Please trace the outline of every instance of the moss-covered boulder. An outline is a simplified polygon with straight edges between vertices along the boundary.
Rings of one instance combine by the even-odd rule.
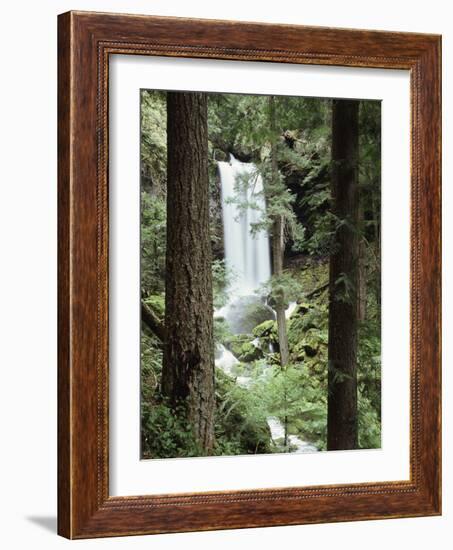
[[[320,347],[327,345],[327,321],[326,312],[322,306],[317,306],[306,303],[300,303],[288,323],[288,341],[291,355],[294,361],[302,361],[316,357],[320,351]]]
[[[252,335],[235,335],[229,339],[226,344],[228,348],[239,361],[247,363],[263,358],[264,354],[262,350],[253,339]]]
[[[231,331],[235,333],[250,333],[255,326],[267,320],[274,320],[274,313],[270,307],[264,303],[260,297],[251,295],[253,296],[243,296],[239,297],[229,304],[227,318]]]
[[[232,335],[226,340],[225,345],[236,357],[241,354],[241,349],[243,344],[251,340],[250,335],[244,334],[239,334],[237,335]]]
[[[307,314],[313,307],[311,304],[307,303],[298,303],[296,308],[294,312],[293,311],[293,316],[297,316],[297,315],[301,316]]]
[[[268,338],[277,337],[277,325],[276,321],[272,320],[267,320],[257,325],[253,330],[253,335],[258,338]]]
[[[245,342],[241,347],[240,353],[239,360],[243,362],[251,362],[263,358],[264,354],[260,347],[256,346],[253,342]]]

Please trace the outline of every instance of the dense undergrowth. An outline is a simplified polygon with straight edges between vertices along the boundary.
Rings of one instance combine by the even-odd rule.
[[[271,415],[287,425],[289,432],[314,445],[320,450],[325,450],[327,438],[328,294],[326,284],[328,277],[328,263],[322,258],[307,261],[301,266],[287,268],[287,272],[299,282],[304,296],[288,320],[288,335],[291,363],[284,371],[280,368],[276,321],[269,319],[257,323],[249,333],[234,335],[221,328],[216,331],[218,344],[222,344],[233,353],[240,362],[233,366],[231,376],[216,367],[216,445],[214,454],[247,454],[277,452],[284,450],[281,445],[277,448],[271,440],[267,420]],[[145,331],[142,338],[142,450],[144,458],[198,456],[202,453],[192,438],[190,428],[168,404],[161,394],[159,386],[162,356],[161,343],[150,331]],[[380,444],[380,339],[376,336],[377,330],[368,323],[360,328],[358,373],[359,395],[359,448],[378,448]],[[163,318],[164,298],[162,294],[148,296],[147,301]],[[376,306],[369,297],[368,316],[372,319],[375,314],[377,324]],[[250,317],[264,315],[258,304],[255,313],[251,307]],[[236,380],[247,378],[247,387],[242,387]],[[217,325],[222,326],[222,321],[217,319]]]

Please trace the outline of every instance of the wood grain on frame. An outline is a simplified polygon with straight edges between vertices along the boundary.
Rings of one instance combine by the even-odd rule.
[[[58,532],[65,537],[76,538],[234,528],[432,515],[441,514],[440,347],[440,165],[441,144],[440,125],[440,37],[432,35],[278,25],[80,12],[69,12],[59,16],[59,117],[58,138],[59,240],[58,457]],[[108,60],[110,54],[131,54],[366,67],[410,70],[411,80],[411,426],[410,481],[187,494],[126,497],[109,497],[108,482]]]

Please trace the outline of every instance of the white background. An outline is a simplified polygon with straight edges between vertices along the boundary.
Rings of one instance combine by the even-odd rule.
[[[409,238],[409,201],[410,115],[409,72],[374,69],[332,68],[283,64],[145,57],[141,56],[113,56],[110,68],[110,164],[109,168],[110,234],[110,495],[129,495],[315,485],[341,483],[409,479]],[[382,100],[382,354],[382,448],[378,450],[225,457],[195,458],[180,460],[139,460],[140,410],[139,406],[140,324],[140,239],[139,90],[158,88],[318,96],[369,98]]]
[[[56,496],[56,159],[56,14],[69,9],[80,9],[334,26],[443,33],[444,75],[444,151],[452,150],[453,122],[451,107],[453,68],[453,17],[448,13],[451,2],[438,0],[403,2],[388,0],[366,3],[362,0],[299,2],[245,2],[241,0],[214,3],[200,0],[112,1],[19,1],[2,4],[1,34],[2,78],[0,89],[1,185],[0,215],[1,263],[0,305],[1,365],[0,403],[1,441],[0,495],[1,543],[4,548],[52,549],[72,545],[83,548],[166,548],[183,547],[187,549],[301,547],[367,549],[393,548],[403,544],[415,550],[430,547],[443,550],[452,547],[447,534],[453,526],[453,474],[448,465],[452,463],[453,377],[448,368],[444,369],[444,517],[290,527],[73,542],[55,536]],[[444,158],[444,270],[444,367],[453,361],[451,338],[447,335],[452,326],[452,217],[448,212],[453,206],[452,188],[453,162]]]

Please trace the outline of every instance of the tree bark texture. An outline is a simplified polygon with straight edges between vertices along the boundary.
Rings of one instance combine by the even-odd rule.
[[[332,208],[337,224],[330,260],[329,289],[329,338],[328,359],[329,363],[328,382],[328,450],[354,449],[358,447],[357,386],[357,294],[359,241],[357,228],[358,218],[358,122],[359,102],[355,100],[334,100],[332,111]]]
[[[207,97],[204,93],[169,92],[167,96],[167,130],[168,152],[167,185],[167,241],[166,264],[166,304],[165,319],[166,341],[164,352],[162,378],[162,391],[174,404],[185,403],[189,421],[196,439],[206,454],[211,452],[214,442],[214,362],[213,309],[209,207]]]
[[[289,361],[289,351],[285,313],[286,307],[285,296],[277,296],[273,306],[276,313],[281,367],[285,368]],[[281,276],[283,272],[284,229],[284,220],[283,216],[278,216],[274,221],[273,225],[272,240],[273,274],[276,276]]]
[[[285,227],[285,220],[283,215],[278,215],[273,219],[272,241],[273,275],[278,277],[282,275],[283,271],[283,259],[285,243],[284,233]],[[286,368],[289,361],[289,351],[285,312],[286,306],[285,296],[281,296],[276,299],[274,307],[276,313],[281,367]],[[271,152],[271,163],[272,177],[275,183],[278,174],[278,170],[276,146],[276,142],[277,133],[275,119],[275,100],[274,96],[269,96],[269,108],[270,124],[272,133]]]

